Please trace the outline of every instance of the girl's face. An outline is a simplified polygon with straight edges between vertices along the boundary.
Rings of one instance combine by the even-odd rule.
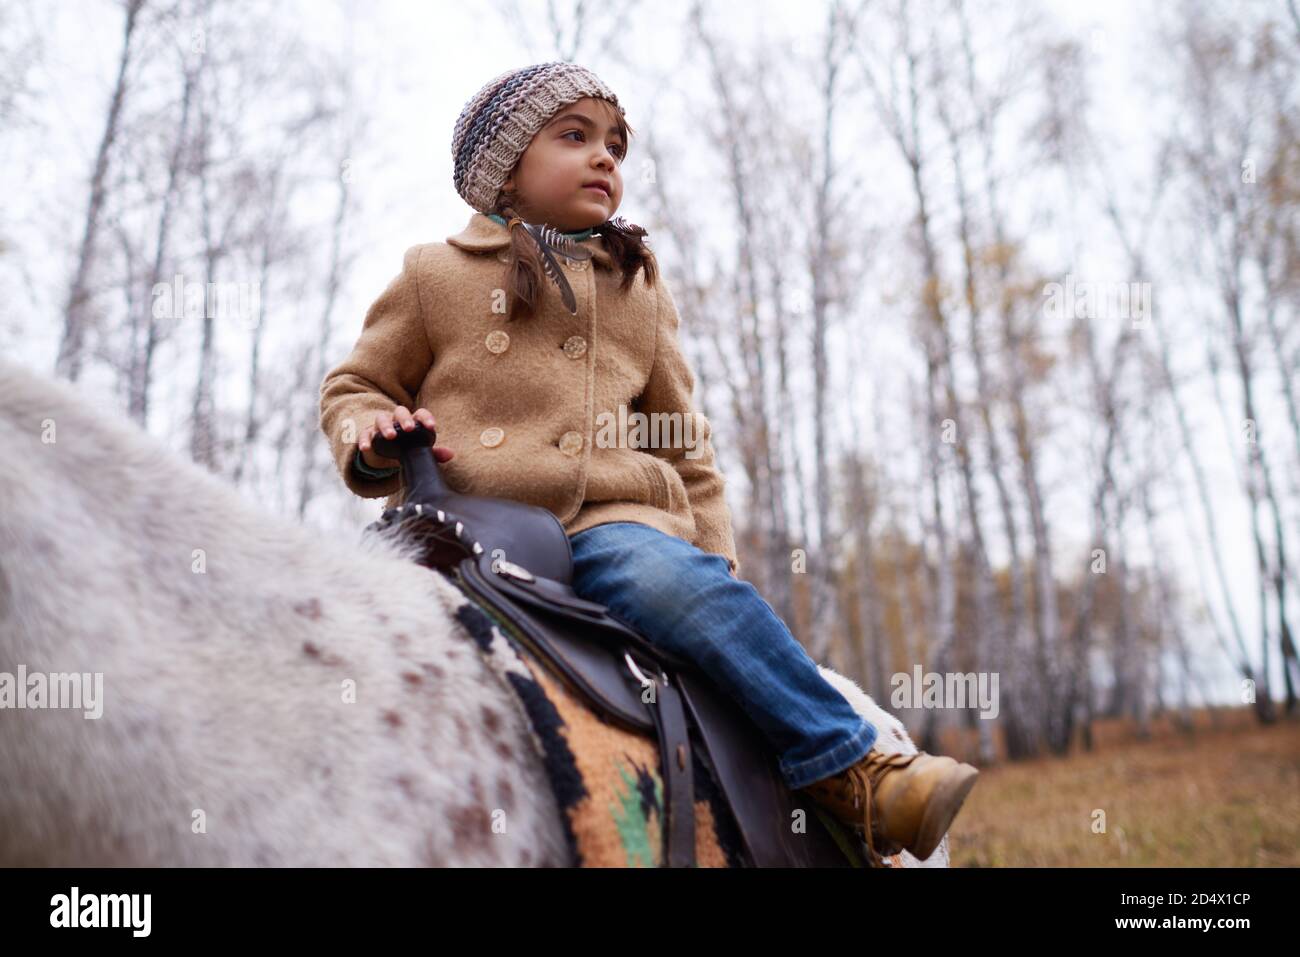
[[[502,187],[515,198],[514,206],[526,223],[547,223],[566,233],[597,226],[612,217],[620,204],[623,190],[620,165],[628,147],[621,133],[616,109],[600,98],[585,97],[562,108],[550,122],[537,132]],[[607,188],[593,188],[596,183]]]

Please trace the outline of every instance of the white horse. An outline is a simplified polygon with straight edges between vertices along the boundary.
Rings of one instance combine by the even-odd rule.
[[[489,669],[455,615],[466,599],[451,583],[412,562],[407,545],[371,536],[329,537],[253,508],[222,480],[171,452],[138,428],[89,409],[73,386],[0,361],[0,647],[0,866],[230,865],[313,866],[568,866],[571,862],[555,797],[513,692]],[[901,724],[843,676],[822,672],[879,730],[882,750],[915,751]],[[948,866],[947,838],[924,866]]]

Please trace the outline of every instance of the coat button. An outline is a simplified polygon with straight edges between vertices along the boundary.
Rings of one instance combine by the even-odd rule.
[[[498,427],[490,427],[483,430],[480,436],[480,441],[483,446],[490,448],[500,445],[504,438],[504,431]]]
[[[510,336],[503,330],[493,330],[488,334],[485,340],[485,344],[488,350],[494,354],[498,354],[502,353],[508,349],[510,342]]]
[[[560,450],[565,454],[571,456],[577,456],[582,450],[584,442],[583,435],[577,431],[569,431],[562,436],[559,443]]]
[[[585,338],[575,335],[568,338],[563,345],[563,350],[568,357],[572,359],[577,359],[583,356],[587,349],[587,344]]]

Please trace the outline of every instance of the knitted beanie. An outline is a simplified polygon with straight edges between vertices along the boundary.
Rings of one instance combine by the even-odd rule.
[[[465,104],[456,123],[452,143],[454,187],[471,207],[487,215],[495,211],[502,185],[536,133],[564,106],[588,96],[607,100],[623,115],[624,110],[614,93],[591,71],[570,62],[552,61],[506,72],[492,79]]]

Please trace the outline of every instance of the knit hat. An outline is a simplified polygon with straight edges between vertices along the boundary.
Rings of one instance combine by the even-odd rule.
[[[492,79],[465,104],[456,123],[452,143],[454,185],[457,191],[471,207],[485,214],[494,213],[502,185],[537,132],[564,106],[588,96],[607,100],[623,115],[624,110],[614,93],[591,71],[570,62],[552,61],[506,72]]]

